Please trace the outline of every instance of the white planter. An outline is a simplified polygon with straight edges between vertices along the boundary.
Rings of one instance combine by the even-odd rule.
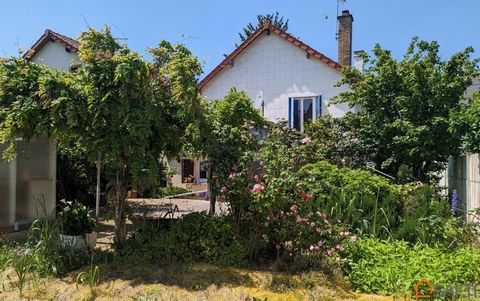
[[[87,233],[86,236],[86,245],[92,250],[96,247],[97,235],[96,231],[91,233]]]
[[[87,246],[85,239],[81,236],[76,236],[60,234],[60,244],[62,248],[64,248],[68,249],[72,248],[75,250],[85,249]]]

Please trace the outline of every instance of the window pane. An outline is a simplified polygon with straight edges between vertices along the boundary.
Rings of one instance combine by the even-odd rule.
[[[301,129],[301,124],[300,120],[301,114],[301,107],[300,105],[301,99],[294,99],[293,116],[293,128],[294,128],[300,131]]]
[[[316,99],[316,116],[314,117],[317,117],[321,115],[322,104],[321,101],[321,96],[318,96]]]
[[[313,119],[313,100],[311,99],[304,99],[303,102],[303,112],[304,128],[307,123]]]
[[[203,161],[201,162],[200,163],[200,178],[205,179],[207,178],[208,163],[207,161]]]

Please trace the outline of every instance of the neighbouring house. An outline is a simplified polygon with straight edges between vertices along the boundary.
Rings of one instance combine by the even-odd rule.
[[[37,216],[37,208],[44,200],[47,213],[53,213],[56,202],[56,144],[46,138],[38,138],[28,142],[18,137],[18,154],[16,159],[11,162],[0,161],[0,232],[11,232],[26,229]],[[76,54],[79,44],[74,40],[47,29],[45,32],[25,54],[24,58],[36,63],[43,64],[59,70],[68,70],[73,62],[77,59]],[[5,145],[0,145],[0,153],[5,149]]]
[[[307,122],[314,120],[321,115],[341,116],[352,109],[345,104],[337,104],[329,105],[330,99],[349,88],[345,86],[338,87],[334,86],[342,77],[342,66],[350,66],[352,62],[352,34],[353,16],[346,9],[338,18],[338,62],[319,52],[292,35],[281,30],[269,22],[264,23],[262,27],[253,33],[216,67],[200,81],[199,87],[203,96],[207,99],[211,100],[223,98],[232,87],[247,92],[254,103],[255,107],[260,110],[267,120],[283,119],[288,120],[291,126],[301,131]],[[188,181],[201,182],[206,182],[206,163],[201,160],[193,160],[185,157],[179,162],[172,162],[178,171],[172,182],[176,186],[185,186]],[[361,58],[354,56],[354,65],[363,68]]]

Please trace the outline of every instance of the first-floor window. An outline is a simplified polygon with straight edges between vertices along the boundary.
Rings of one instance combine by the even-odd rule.
[[[290,126],[300,131],[304,131],[307,124],[318,117],[321,113],[321,95],[316,97],[297,97],[289,99],[289,116]]]

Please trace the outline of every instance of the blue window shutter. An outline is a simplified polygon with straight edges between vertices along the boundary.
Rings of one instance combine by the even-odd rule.
[[[289,103],[288,118],[289,126],[293,128],[293,98],[291,97],[289,97]]]
[[[321,116],[322,114],[322,98],[321,96],[317,96],[316,99],[316,115],[315,117]]]

